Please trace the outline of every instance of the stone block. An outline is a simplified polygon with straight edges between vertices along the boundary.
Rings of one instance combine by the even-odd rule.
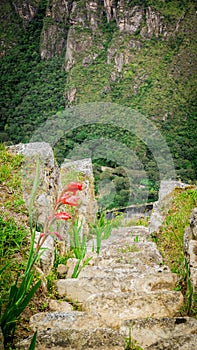
[[[124,321],[120,328],[120,332],[123,336],[128,337],[131,331],[131,337],[137,341],[143,349],[150,350],[166,350],[167,345],[167,350],[170,343],[172,348],[169,347],[169,349],[188,349],[192,350],[196,349],[189,346],[191,338],[193,344],[194,338],[197,339],[197,321],[195,318],[185,317],[178,317],[170,318],[166,317],[164,318],[160,317],[156,318],[129,320]],[[185,347],[180,347],[184,344]]]
[[[183,303],[183,297],[180,292],[172,291],[157,291],[146,293],[142,292],[130,293],[132,292],[110,293],[106,293],[108,292],[93,295],[87,299],[83,306],[84,310],[99,313],[103,319],[109,326],[114,327],[119,325],[123,320],[130,319],[142,318],[157,317],[172,317],[176,315],[179,311]]]

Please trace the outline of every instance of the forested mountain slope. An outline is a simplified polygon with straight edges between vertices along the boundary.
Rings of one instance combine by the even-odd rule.
[[[29,141],[34,130],[50,117],[66,108],[82,103],[103,101],[130,107],[140,112],[152,121],[160,130],[167,142],[173,156],[177,175],[184,181],[195,181],[197,168],[196,125],[196,12],[195,1],[177,0],[103,0],[75,0],[19,0],[11,1],[2,0],[1,5],[1,69],[0,73],[1,85],[0,97],[1,113],[1,137],[3,141],[16,143]],[[118,140],[133,149],[143,164],[149,180],[141,183],[151,188],[150,200],[155,199],[158,177],[158,170],[151,152],[143,143],[130,133],[120,129],[111,127],[89,125],[73,131],[62,137],[56,146],[57,159],[61,160],[77,144],[87,139],[95,139],[100,135]],[[112,162],[100,158],[95,166],[95,173],[98,178],[101,174],[100,165],[107,165],[115,170],[107,170],[110,179],[115,180],[115,185],[123,193],[113,205],[125,205],[127,201],[126,175]]]

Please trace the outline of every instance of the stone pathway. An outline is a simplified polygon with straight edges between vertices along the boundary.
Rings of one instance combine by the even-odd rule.
[[[178,312],[183,304],[183,297],[180,291],[175,291],[177,276],[171,273],[168,267],[163,265],[162,258],[154,242],[150,239],[148,229],[142,226],[134,227],[114,229],[108,240],[103,241],[99,256],[94,255],[89,265],[84,268],[77,279],[61,279],[56,282],[57,290],[60,297],[65,297],[78,303],[81,307],[81,311],[56,311],[48,313],[43,312],[33,316],[30,321],[31,328],[38,331],[38,341],[37,350],[51,349],[56,350],[125,350],[125,339],[130,336],[145,350],[197,350],[197,320],[189,317],[178,317]],[[92,241],[88,243],[88,250],[91,257]],[[18,348],[27,349],[27,340]],[[63,305],[60,301],[59,308],[63,310]]]

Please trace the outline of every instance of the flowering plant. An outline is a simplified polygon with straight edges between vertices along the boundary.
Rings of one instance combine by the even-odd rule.
[[[67,220],[71,219],[71,215],[64,211],[59,211],[60,206],[64,204],[72,206],[77,206],[79,203],[79,199],[76,195],[77,190],[82,190],[82,184],[78,182],[73,182],[68,185],[60,195],[56,202],[52,215],[48,217],[45,223],[43,232],[40,233],[36,248],[35,245],[35,229],[33,226],[33,206],[39,182],[40,166],[39,160],[37,160],[36,169],[36,175],[34,181],[30,198],[29,211],[29,220],[31,235],[31,245],[25,270],[20,279],[19,273],[15,282],[11,287],[10,290],[8,303],[0,318],[0,325],[4,338],[4,345],[12,344],[16,326],[16,324],[18,319],[33,297],[35,293],[41,285],[41,278],[34,283],[35,275],[33,268],[35,264],[41,256],[41,249],[47,237],[50,235],[54,236],[61,240],[63,239],[58,232],[50,232],[50,227],[54,220],[58,219],[63,220]],[[35,332],[30,345],[29,350],[33,350],[35,348],[36,338],[36,334]]]
[[[56,202],[52,215],[48,217],[45,223],[44,228],[44,232],[40,233],[40,234],[37,245],[36,246],[36,252],[38,253],[43,245],[48,235],[57,236],[55,237],[62,241],[62,236],[57,232],[50,232],[50,227],[55,219],[65,220],[69,220],[73,217],[68,212],[62,211],[58,211],[61,205],[68,205],[74,207],[79,205],[79,202],[80,198],[76,196],[76,192],[82,190],[83,188],[82,184],[78,182],[72,182],[67,185],[67,186],[61,193]]]

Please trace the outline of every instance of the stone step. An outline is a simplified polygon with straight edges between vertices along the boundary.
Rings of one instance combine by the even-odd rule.
[[[117,276],[119,279],[124,278],[125,275],[136,274],[149,274],[165,273],[170,272],[169,268],[165,265],[160,264],[138,265],[133,263],[128,264],[116,263],[114,264],[112,263],[107,266],[101,266],[103,265],[98,262],[95,266],[94,263],[93,261],[93,265],[89,265],[82,269],[80,273],[79,278],[86,277],[94,277],[96,276],[105,278],[106,277],[113,275]]]
[[[105,247],[113,243],[113,244],[117,242],[118,240],[123,239],[129,238],[132,241],[130,242],[143,241],[151,241],[150,234],[148,228],[143,226],[132,226],[130,227],[122,227],[114,229],[113,229],[109,238],[102,240],[101,247]],[[93,239],[88,241],[88,248],[92,248],[92,243],[94,242],[95,244],[95,239]]]
[[[177,276],[169,272],[165,272],[161,273],[134,273],[130,274],[126,273],[119,278],[115,273],[107,274],[107,276],[104,272],[101,276],[96,275],[92,277],[80,277],[76,279],[60,279],[56,281],[57,291],[60,297],[67,296],[67,298],[82,303],[87,300],[87,298],[94,294],[105,292],[114,292],[118,293],[125,292],[144,292],[173,290],[175,288],[177,280]]]
[[[166,318],[156,318],[129,320],[124,321],[120,328],[120,332],[123,336],[128,338],[130,333],[132,339],[135,339],[140,346],[145,350],[167,350],[165,349],[174,350],[195,350],[197,342],[197,319],[188,317],[180,317],[170,318],[164,317]]]
[[[155,317],[174,317],[179,311],[183,304],[183,297],[181,293],[176,291],[156,291],[147,293],[143,292],[124,292],[119,293],[111,292],[106,292],[90,296],[83,304],[83,310],[88,312],[97,312],[102,318],[104,323],[112,327],[119,326],[122,321],[128,319],[144,318]]]
[[[197,334],[189,334],[191,335],[187,335],[175,336],[171,338],[159,341],[154,344],[150,345],[149,347],[145,347],[144,350],[189,350],[196,350],[197,348]]]
[[[171,273],[168,267],[163,266],[162,257],[155,244],[150,239],[147,228],[133,227],[114,230],[108,240],[102,242],[99,256],[94,253],[89,265],[83,268],[77,279],[69,278],[56,281],[56,286],[60,297],[64,297],[80,303],[82,311],[41,313],[33,316],[30,321],[30,327],[38,332],[36,350],[62,350],[125,350],[125,340],[130,336],[144,350],[162,350],[166,349],[193,350],[197,332],[197,319],[175,317],[184,303],[182,293],[174,290],[177,280],[177,276]],[[27,349],[28,339],[23,345],[20,349]],[[89,242],[89,256],[91,256],[91,242]]]
[[[99,315],[95,313],[90,313],[75,311],[64,313],[66,312],[39,313],[30,318],[30,325],[33,330],[38,332],[36,350],[45,350],[47,349],[60,350],[64,349],[69,350],[89,350],[87,349],[96,350],[124,350],[125,341],[123,336],[116,330],[108,327],[104,325]],[[30,339],[24,341],[17,346],[18,349],[27,349],[30,343]]]
[[[147,318],[124,320],[120,325],[113,328],[103,324],[101,316],[96,313],[90,313],[75,311],[71,312],[59,312],[47,313],[45,312],[34,315],[30,320],[30,325],[34,331],[38,330],[36,350],[45,350],[49,349],[58,350],[111,350],[125,350],[125,341],[130,336],[132,341],[139,345],[144,350],[192,350],[196,349],[197,333],[197,319],[188,317],[178,317],[170,318],[166,317],[160,318]],[[30,342],[30,337],[17,345],[17,349],[28,349]]]
[[[150,265],[157,264],[163,264],[163,259],[154,242],[145,242],[140,241],[135,243],[131,238],[127,237],[128,238],[123,238],[110,243],[109,242],[105,245],[103,242],[100,250],[99,257],[95,253],[93,256],[92,252],[88,252],[88,256],[92,256],[91,265],[96,264],[94,265],[101,266],[106,266],[119,263],[126,264],[132,264],[135,259],[135,263],[143,265],[146,264]]]

